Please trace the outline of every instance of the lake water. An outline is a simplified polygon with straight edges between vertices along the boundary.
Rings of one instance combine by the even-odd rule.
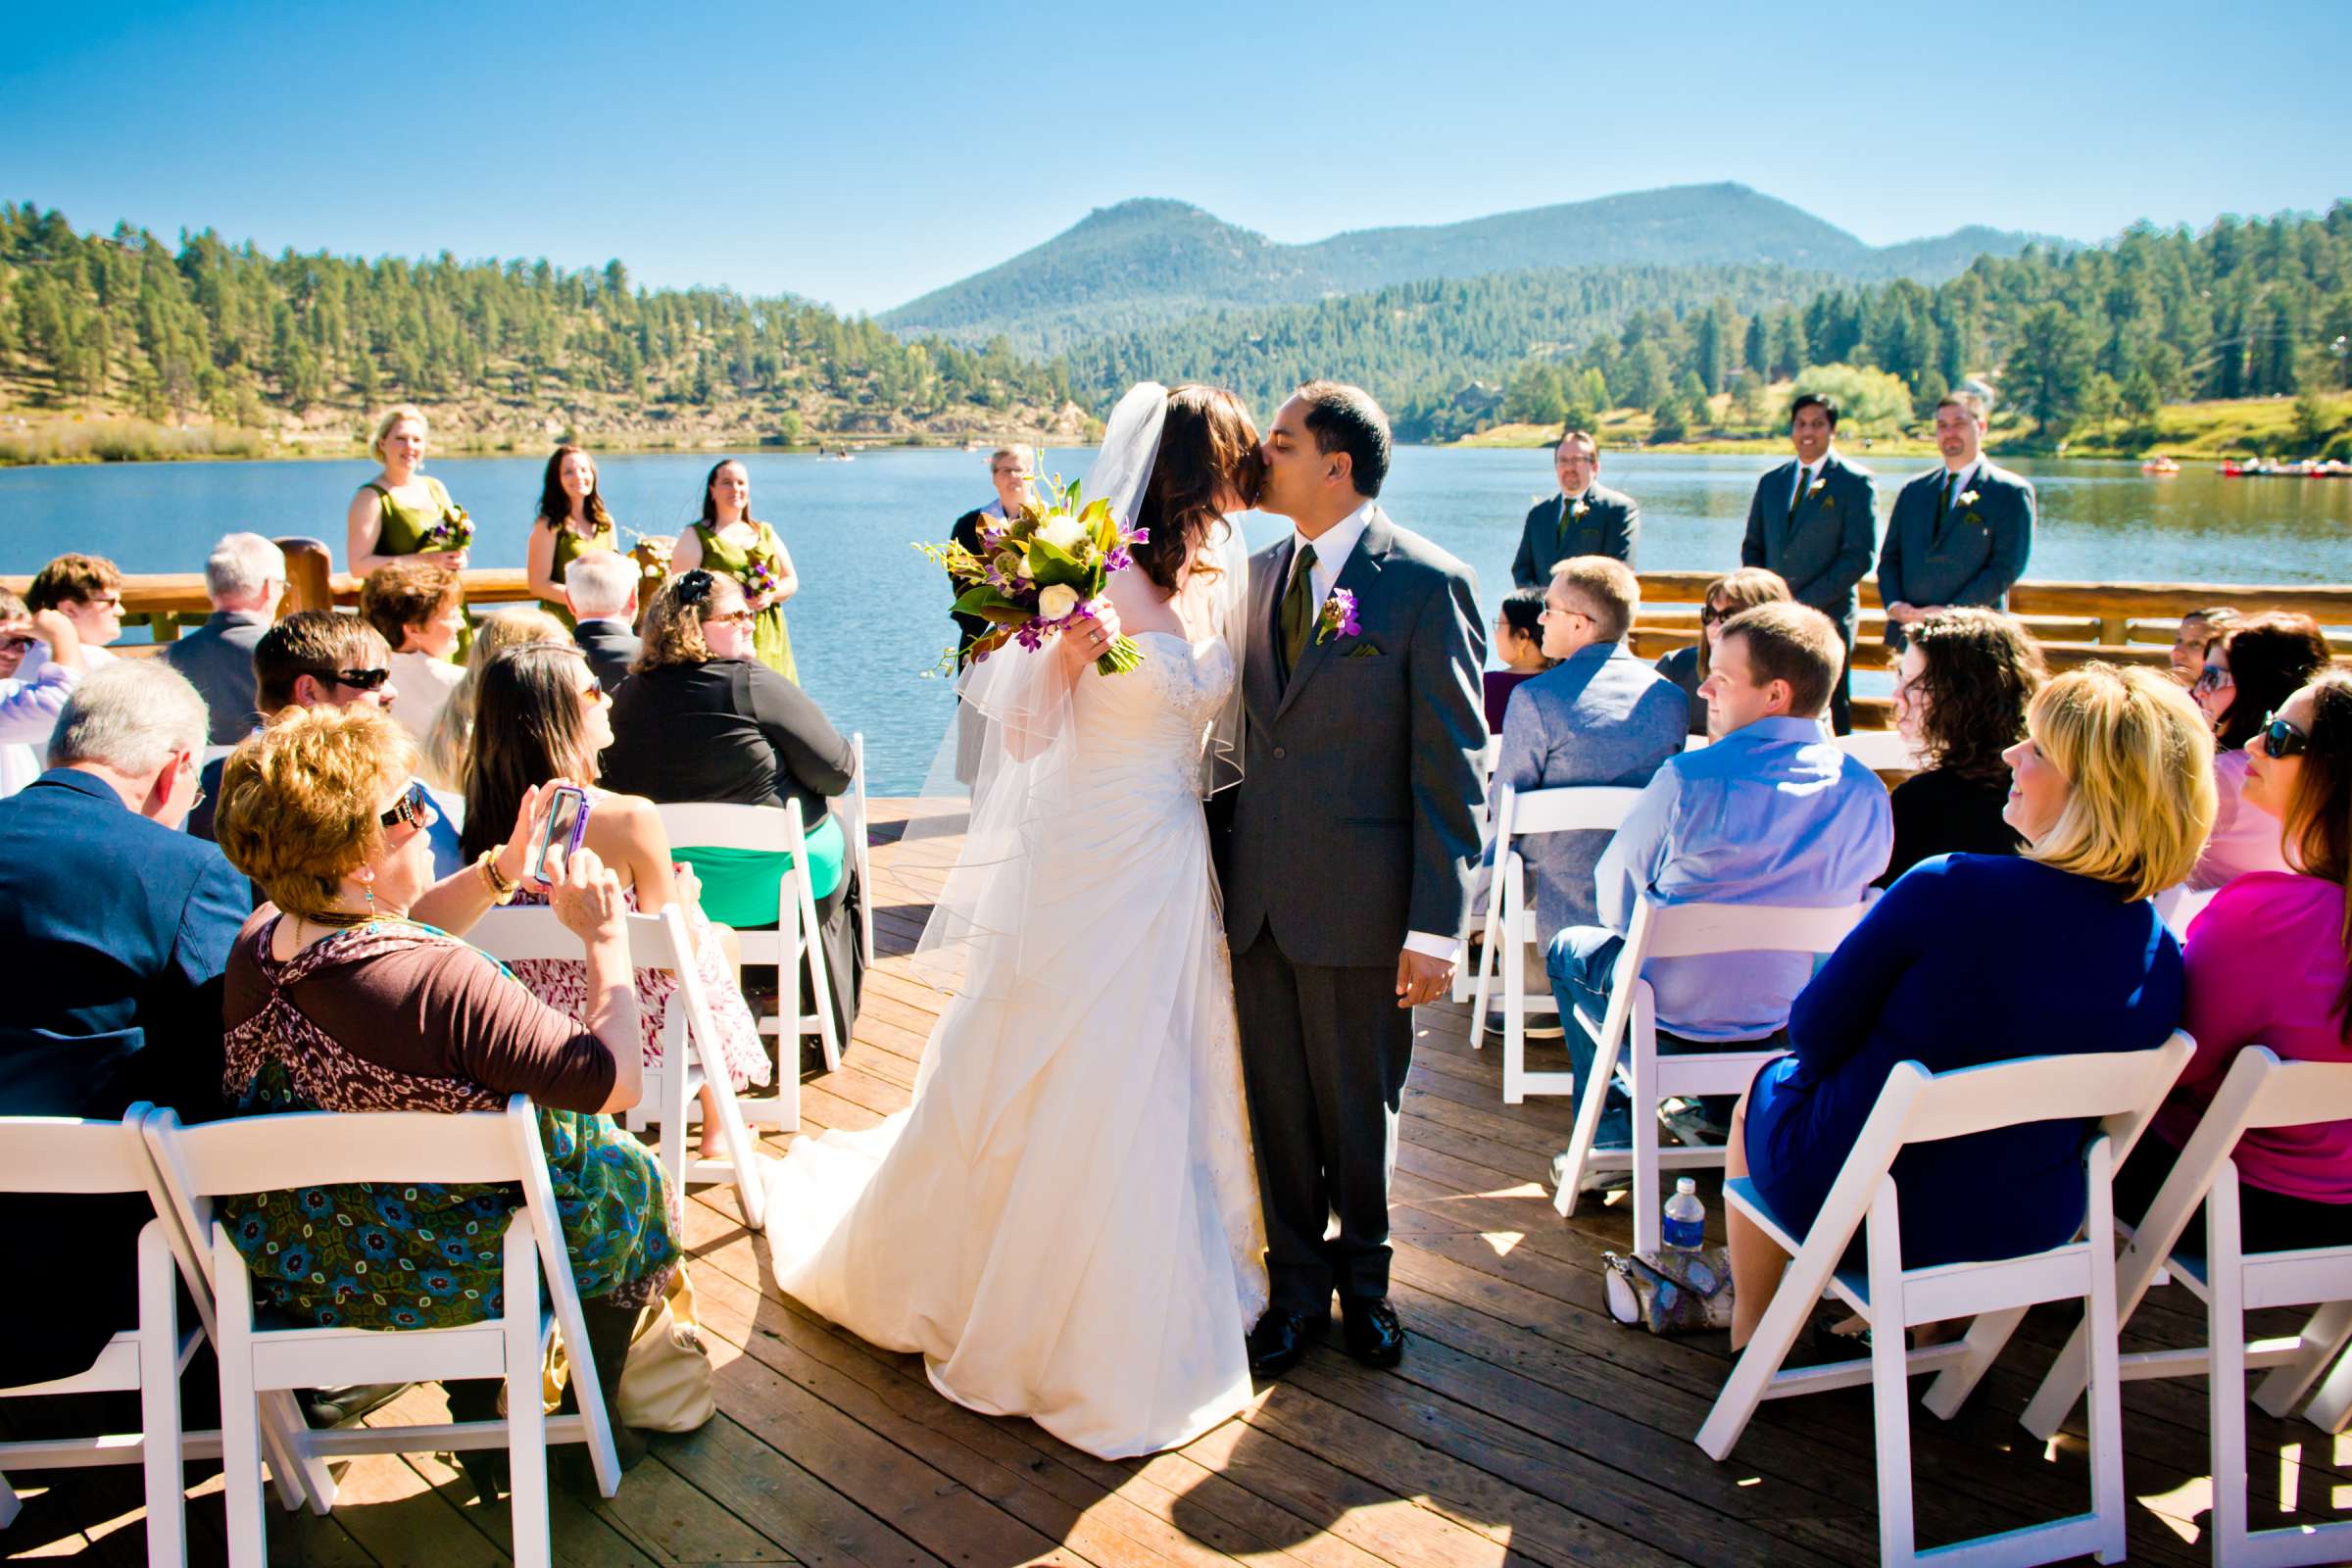
[[[990,497],[982,454],[909,450],[864,453],[851,464],[784,454],[747,454],[757,514],[774,522],[790,546],[805,585],[788,609],[804,685],[843,729],[865,732],[874,793],[913,793],[949,716],[948,685],[922,675],[953,637],[941,578],[909,543],[943,538],[956,515]],[[2352,582],[2352,480],[2224,479],[2205,468],[2159,480],[2129,464],[2018,460],[2013,466],[2035,480],[2042,508],[2029,576],[2088,581]],[[341,553],[344,509],[372,463],[170,463],[0,470],[0,572],[24,573],[67,549],[109,556],[128,572],[195,571],[213,540],[231,530],[317,535]],[[1382,498],[1392,516],[1458,555],[1476,569],[1489,607],[1504,584],[1527,506],[1554,488],[1544,452],[1403,448]],[[1722,569],[1736,564],[1749,497],[1768,461],[1750,457],[1605,454],[1602,480],[1637,497],[1644,512],[1638,564],[1649,568]],[[445,458],[429,466],[477,521],[476,565],[520,566],[544,465],[540,458]],[[673,533],[695,516],[710,455],[613,455],[601,464],[608,504],[620,523],[645,532]],[[1931,465],[1912,459],[1878,463],[1885,509],[1901,480]],[[1041,463],[1047,473],[1082,474],[1092,453],[1050,449]],[[1279,538],[1282,520],[1251,515],[1246,525],[1255,544]]]

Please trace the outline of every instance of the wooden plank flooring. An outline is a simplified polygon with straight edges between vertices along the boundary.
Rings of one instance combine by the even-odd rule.
[[[1395,1299],[1412,1337],[1402,1368],[1376,1374],[1326,1347],[1236,1420],[1174,1453],[1109,1463],[1070,1449],[1025,1421],[982,1418],[937,1396],[914,1358],[879,1352],[781,1297],[769,1282],[763,1244],[740,1225],[731,1189],[701,1189],[687,1206],[695,1283],[717,1366],[720,1415],[700,1434],[662,1440],[611,1502],[555,1498],[555,1556],[563,1564],[764,1563],[1187,1568],[1238,1561],[1308,1568],[1479,1568],[1494,1564],[1863,1564],[1876,1560],[1873,1425],[1866,1389],[1766,1406],[1729,1463],[1713,1464],[1690,1442],[1731,1363],[1722,1335],[1664,1341],[1614,1325],[1602,1306],[1600,1252],[1629,1245],[1627,1212],[1608,1206],[1560,1222],[1544,1189],[1547,1159],[1569,1133],[1564,1101],[1502,1106],[1496,1051],[1469,1052],[1462,1008],[1422,1010],[1395,1193]],[[1959,1417],[1945,1424],[1914,1409],[1920,1534],[1929,1544],[2082,1509],[2088,1487],[2080,1420],[2045,1450],[2015,1422],[2073,1315],[2039,1310]],[[270,1513],[273,1563],[455,1567],[507,1562],[507,1508],[481,1505],[443,1456],[354,1461],[331,1519]],[[941,997],[906,972],[927,894],[877,850],[879,964],[844,1068],[807,1079],[803,1113],[810,1128],[867,1126],[905,1104]],[[2204,1387],[2189,1381],[2128,1386],[2125,1404],[2132,1560],[2176,1565],[2208,1561]],[[10,1556],[144,1561],[136,1470],[21,1475],[25,1511],[0,1540]],[[2249,1412],[2257,1525],[2352,1517],[2352,1442]],[[219,1478],[191,1466],[191,1559],[224,1561]],[[2127,1334],[2128,1347],[2197,1342],[2203,1322],[2159,1292]],[[394,1412],[437,1410],[438,1391],[416,1389]],[[878,837],[896,835],[897,803],[874,802]]]

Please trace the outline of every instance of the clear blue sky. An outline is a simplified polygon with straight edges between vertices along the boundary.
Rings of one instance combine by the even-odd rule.
[[[2218,213],[2317,209],[2352,191],[2352,94],[2324,63],[2342,51],[2343,0],[2239,5],[1993,3],[1926,5],[1544,4],[1088,4],[1030,6],[1009,21],[984,7],[880,3],[513,7],[495,4],[77,6],[0,1],[0,194],[60,209],[79,227],[217,228],[227,238],[341,253],[547,257],[570,268],[621,257],[641,282],[795,291],[851,310],[880,311],[1029,248],[1099,207],[1138,194],[1181,198],[1283,241],[1312,240],[1348,227],[1434,222],[1664,184],[1740,179],[1881,244],[1977,221],[2101,239],[2140,217],[2204,224]]]

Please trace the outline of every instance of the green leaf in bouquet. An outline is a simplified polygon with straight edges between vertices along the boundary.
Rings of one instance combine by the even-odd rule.
[[[1111,515],[1107,498],[1099,498],[1087,505],[1077,513],[1078,520],[1083,524],[1090,526],[1106,519]]]
[[[965,614],[985,614],[993,607],[1016,608],[995,586],[984,583],[969,588],[958,597],[953,608],[953,613]]]
[[[1073,556],[1041,537],[1031,541],[1027,552],[1032,578],[1042,587],[1062,583],[1085,590],[1094,572]]]

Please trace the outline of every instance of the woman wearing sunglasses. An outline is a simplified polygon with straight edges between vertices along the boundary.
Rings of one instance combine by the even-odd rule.
[[[2190,925],[2184,947],[2186,1007],[2180,1024],[2197,1042],[2194,1054],[2151,1130],[2116,1177],[2118,1217],[2143,1216],[2240,1050],[2265,1045],[2284,1060],[2352,1061],[2352,963],[2344,940],[2347,886],[2352,884],[2352,675],[2330,670],[2289,696],[2276,712],[2264,715],[2244,749],[2242,805],[2283,838],[2291,870],[2249,871],[2223,888]],[[2352,1122],[2248,1130],[2231,1154],[2238,1170],[2244,1250],[2251,1251],[2352,1244]]]
[[[0,588],[0,799],[14,794],[38,777],[46,764],[41,754],[71,694],[84,670],[77,634],[72,622],[55,610],[31,612],[15,593]],[[24,673],[26,662],[44,642],[49,649],[46,661],[35,660],[29,675]]]
[[[2319,625],[2308,615],[2269,612],[2237,621],[2207,647],[2205,664],[2190,691],[2215,731],[2218,809],[2207,847],[2185,884],[2192,892],[2210,892],[2250,871],[2288,871],[2276,817],[2243,807],[2241,796],[2249,762],[2246,745],[2268,716],[2330,662],[2330,652]]]
[[[1688,734],[1705,736],[1708,716],[1706,702],[1697,695],[1698,687],[1710,672],[1712,653],[1720,638],[1722,625],[1733,615],[1761,604],[1790,601],[1791,596],[1783,577],[1763,567],[1742,567],[1713,581],[1707,588],[1700,612],[1702,635],[1694,643],[1669,652],[1654,663],[1658,672],[1683,689],[1690,704]]]

